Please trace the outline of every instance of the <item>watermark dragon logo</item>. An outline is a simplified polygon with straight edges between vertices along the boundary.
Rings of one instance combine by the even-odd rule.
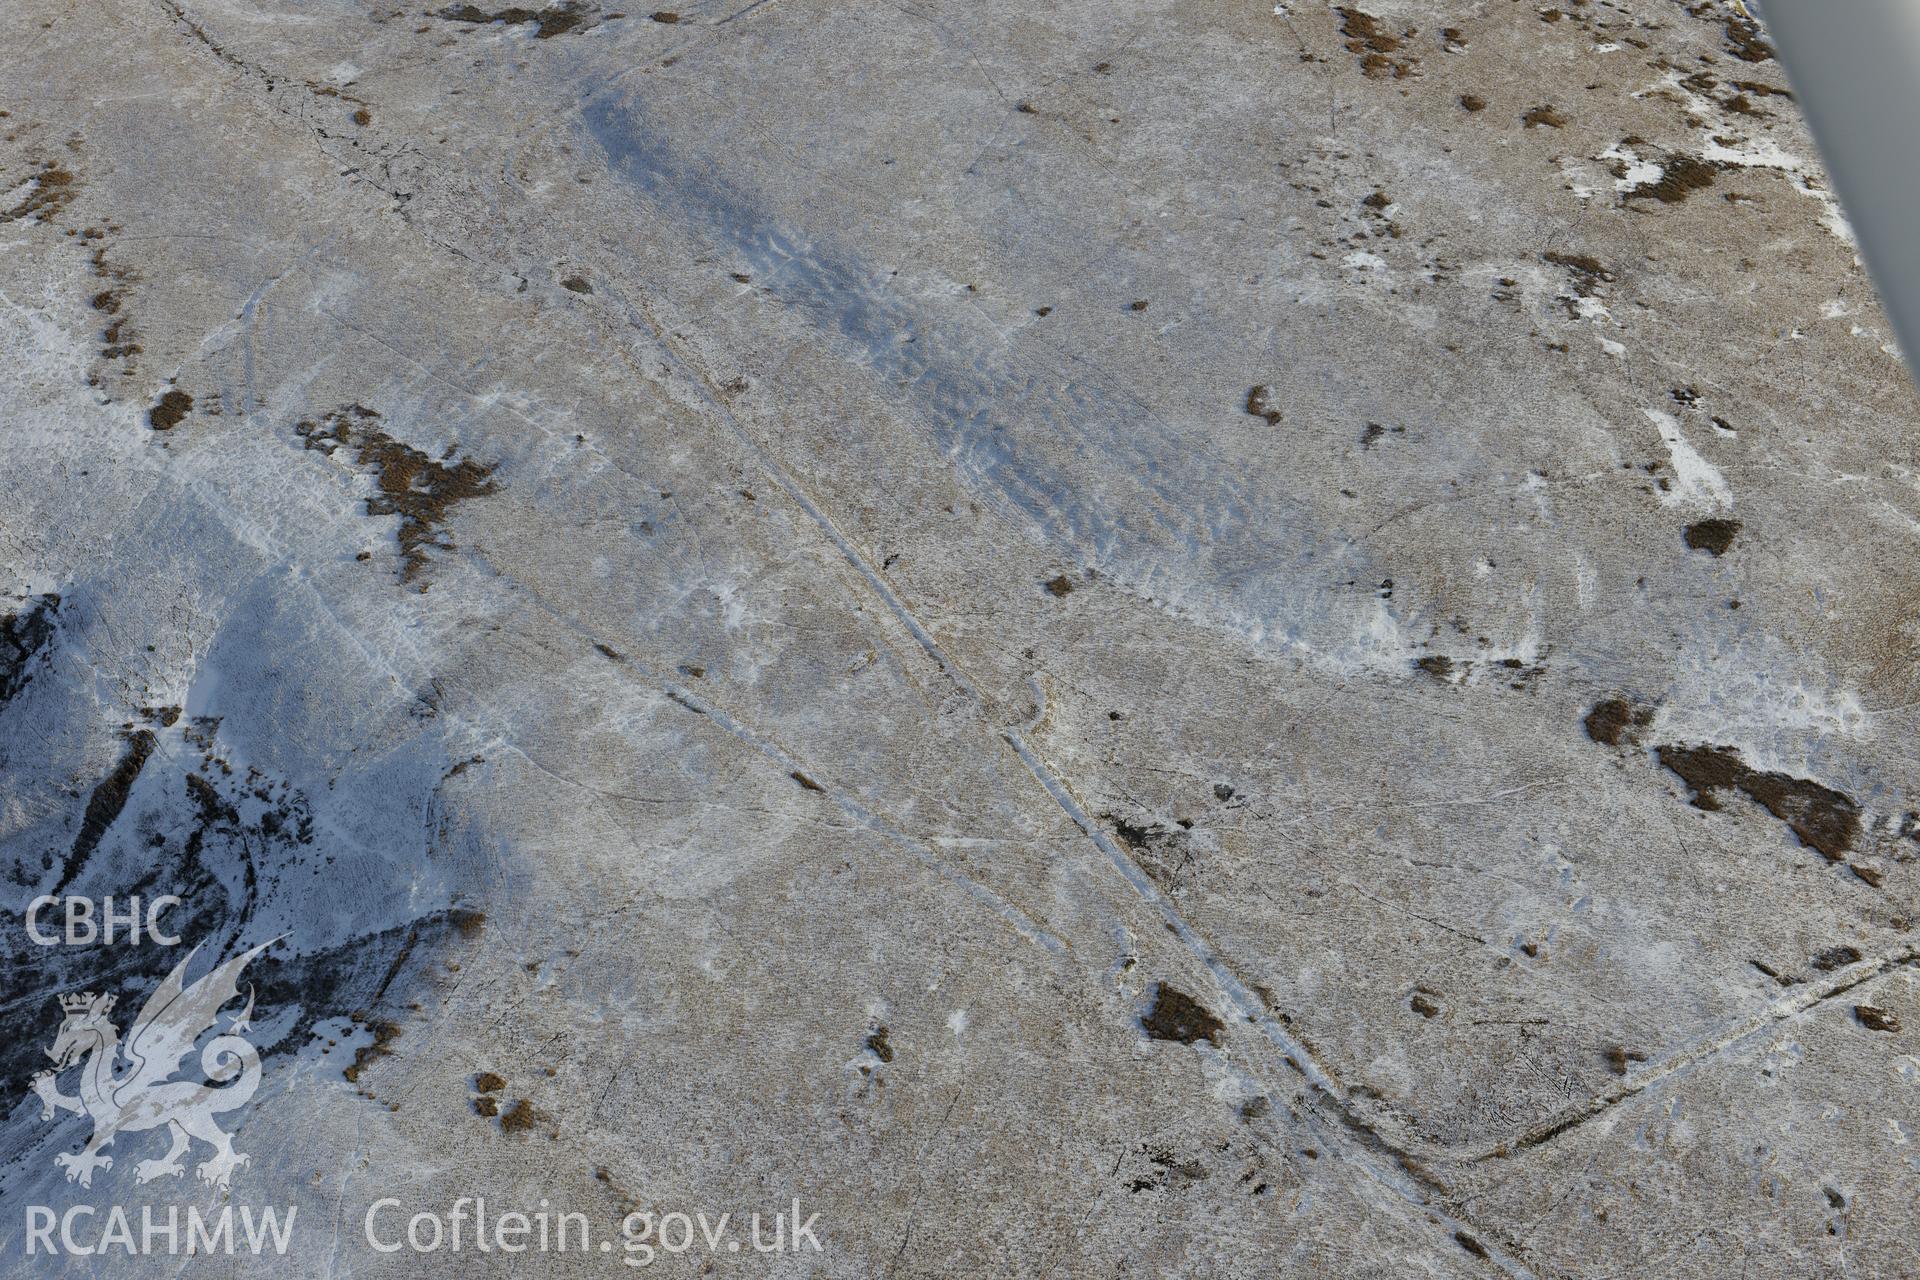
[[[214,1118],[248,1103],[262,1079],[259,1052],[238,1033],[249,1030],[254,998],[250,983],[246,1007],[200,1051],[200,1071],[208,1080],[172,1079],[200,1037],[213,1026],[222,1007],[238,996],[237,981],[243,968],[277,939],[235,956],[188,986],[184,975],[198,948],[189,953],[154,991],[132,1023],[124,1044],[110,1016],[116,997],[88,992],[60,996],[65,1017],[48,1055],[57,1065],[34,1076],[32,1088],[42,1102],[42,1120],[49,1120],[62,1110],[90,1116],[95,1129],[81,1153],[55,1155],[68,1180],[90,1188],[95,1169],[112,1169],[113,1158],[101,1153],[118,1135],[167,1127],[172,1144],[163,1158],[142,1160],[136,1166],[137,1183],[183,1174],[181,1160],[196,1138],[214,1149],[211,1157],[195,1167],[199,1178],[213,1187],[227,1189],[235,1170],[249,1163],[249,1157],[234,1150],[231,1137]],[[61,1093],[58,1075],[79,1064],[79,1096]]]

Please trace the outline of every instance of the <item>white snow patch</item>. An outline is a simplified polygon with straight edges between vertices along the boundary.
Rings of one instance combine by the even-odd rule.
[[[1721,473],[1692,447],[1680,430],[1680,424],[1672,415],[1649,407],[1642,411],[1657,428],[1669,451],[1675,478],[1673,487],[1660,495],[1661,502],[1667,506],[1702,505],[1713,507],[1732,506],[1731,490]]]
[[[1770,140],[1756,140],[1745,137],[1750,126],[1726,111],[1721,104],[1691,89],[1676,71],[1663,76],[1663,89],[1684,95],[1690,112],[1708,122],[1704,133],[1709,141],[1700,157],[1707,161],[1734,167],[1771,169],[1789,175],[1797,188],[1819,200],[1823,204],[1822,225],[1845,244],[1857,248],[1857,241],[1834,193],[1827,188],[1817,169]],[[1622,183],[1632,180],[1632,171]],[[1731,143],[1717,140],[1731,138]]]
[[[1598,188],[1592,185],[1592,177],[1580,160],[1570,156],[1561,156],[1558,161],[1558,166],[1566,183],[1567,188],[1578,200],[1587,201],[1597,194]]]
[[[1874,714],[1864,707],[1855,692],[1776,638],[1761,636],[1728,643],[1688,647],[1675,657],[1672,695],[1659,714],[1657,729],[1672,740],[1713,740],[1739,747],[1752,767],[1818,777],[1825,771],[1811,762],[1822,754],[1824,744],[1838,737],[1871,741],[1875,735]]]
[[[1657,183],[1664,175],[1664,168],[1659,164],[1643,159],[1637,153],[1619,143],[1594,157],[1597,161],[1621,161],[1625,166],[1623,173],[1615,181],[1616,191],[1624,193],[1646,184]]]

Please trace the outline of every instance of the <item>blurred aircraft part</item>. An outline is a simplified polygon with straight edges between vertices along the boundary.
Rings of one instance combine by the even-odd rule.
[[[1920,204],[1920,0],[1769,0],[1761,14],[1795,89],[1894,327],[1910,371],[1920,375],[1920,237],[1915,234],[1915,213]]]

